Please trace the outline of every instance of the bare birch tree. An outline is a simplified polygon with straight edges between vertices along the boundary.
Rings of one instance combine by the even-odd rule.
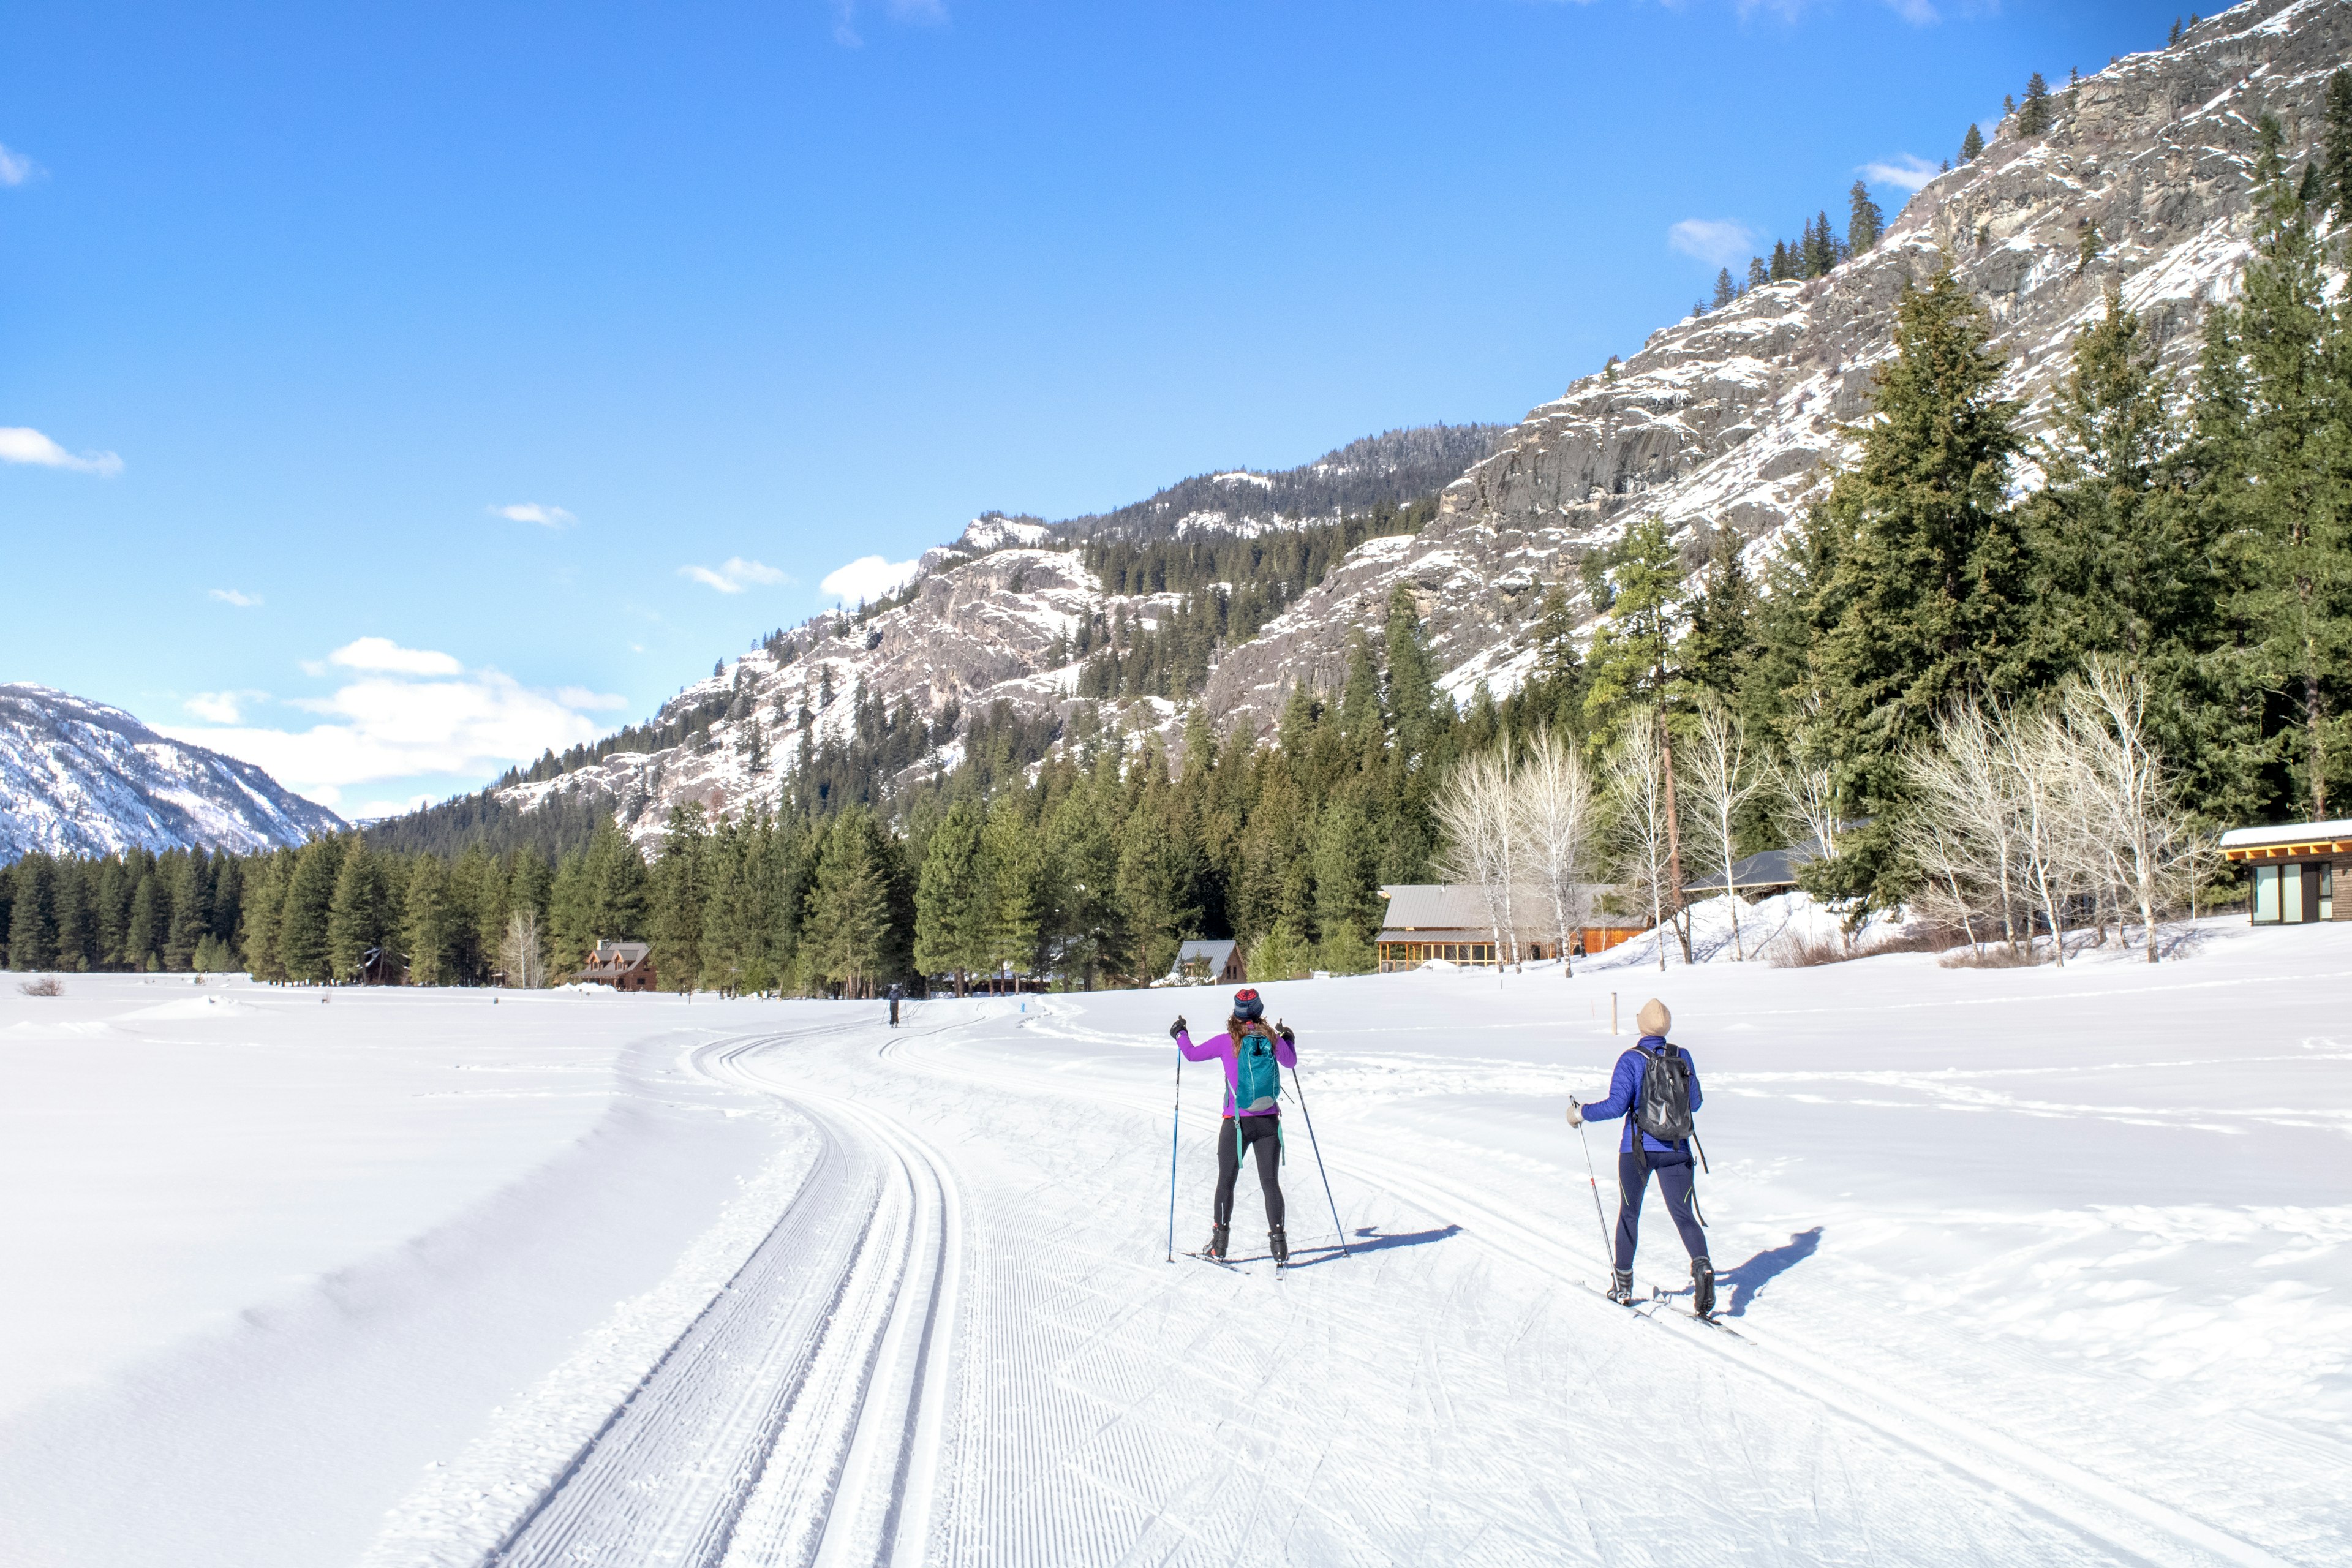
[[[1572,973],[1571,934],[1586,922],[1585,875],[1597,811],[1592,779],[1577,745],[1563,742],[1548,727],[1536,731],[1527,760],[1518,770],[1515,797],[1524,856],[1535,889],[1549,898],[1564,973]]]
[[[2094,658],[2084,676],[2066,686],[2063,699],[2093,835],[2112,870],[2118,891],[2129,899],[2139,918],[2148,963],[2158,962],[2158,915],[2180,868],[2194,858],[2194,847],[2187,817],[2173,802],[2159,758],[2146,735],[2146,687],[2137,672],[2113,661]]]
[[[1619,865],[1626,892],[1652,908],[1661,972],[1664,971],[1667,909],[1672,897],[1673,854],[1666,804],[1664,753],[1655,724],[1637,722],[1628,725],[1611,763],[1612,793],[1617,806]]]
[[[499,956],[509,986],[536,990],[546,985],[543,949],[540,935],[536,911],[529,908],[516,909],[509,916],[507,930],[499,944]]]
[[[1744,961],[1744,945],[1738,921],[1739,900],[1736,877],[1735,831],[1738,816],[1763,785],[1748,755],[1745,723],[1719,701],[1709,700],[1703,706],[1688,773],[1688,789],[1696,809],[1700,830],[1691,844],[1700,869],[1711,871],[1722,880],[1728,900],[1735,945],[1735,961]]]
[[[1494,753],[1480,753],[1457,762],[1434,802],[1434,811],[1445,839],[1439,869],[1452,880],[1480,889],[1486,903],[1499,965],[1508,949],[1506,933],[1509,928],[1514,834],[1511,769]]]

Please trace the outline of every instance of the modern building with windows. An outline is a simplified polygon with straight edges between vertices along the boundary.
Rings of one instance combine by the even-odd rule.
[[[1431,961],[1492,967],[1508,960],[1507,952],[1498,958],[1494,921],[1484,887],[1454,884],[1413,885],[1383,886],[1380,896],[1388,902],[1386,917],[1376,940],[1381,973],[1411,969]],[[1561,957],[1550,899],[1537,889],[1520,887],[1511,895],[1511,922],[1519,959],[1528,963]],[[1568,933],[1571,957],[1597,954],[1648,929],[1648,922],[1597,912],[1611,889],[1592,885],[1583,890],[1588,922]]]
[[[2246,867],[2251,879],[2249,907],[2252,924],[2293,924],[2352,919],[2352,900],[2339,915],[2333,885],[2335,866],[2340,861],[2352,861],[2352,818],[2232,830],[2222,835],[2220,846],[2227,860]]]

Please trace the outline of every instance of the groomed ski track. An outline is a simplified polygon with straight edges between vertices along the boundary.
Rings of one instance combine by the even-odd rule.
[[[1097,1037],[1079,1002],[922,1004],[899,1032],[866,1019],[722,1039],[689,1053],[695,1073],[775,1098],[819,1130],[820,1149],[799,1192],[751,1257],[484,1563],[679,1564],[1277,1563],[1795,1561],[2258,1563],[2287,1561],[2027,1444],[1849,1378],[1742,1320],[1737,1340],[1664,1313],[1636,1318],[1576,1287],[1596,1277],[1598,1251],[1548,1218],[1326,1131],[1343,1220],[1370,1240],[1354,1259],[1339,1255],[1302,1147],[1286,1177],[1297,1266],[1278,1284],[1270,1268],[1162,1262],[1167,1100],[1124,1086],[1097,1057],[1055,1060],[1055,1047]],[[1213,1107],[1191,1095],[1178,1201],[1181,1247],[1197,1245]],[[1401,1250],[1396,1239],[1459,1235],[1466,1248]],[[1235,1232],[1260,1222],[1245,1176]]]

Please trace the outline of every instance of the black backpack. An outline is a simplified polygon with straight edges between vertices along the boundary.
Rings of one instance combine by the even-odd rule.
[[[1664,1143],[1675,1144],[1693,1136],[1694,1125],[1689,1099],[1689,1082],[1692,1071],[1689,1058],[1671,1043],[1664,1043],[1656,1052],[1637,1046],[1645,1058],[1633,1113],[1639,1131]]]

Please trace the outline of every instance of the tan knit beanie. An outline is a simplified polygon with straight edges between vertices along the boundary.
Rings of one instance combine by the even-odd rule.
[[[1641,1007],[1636,1019],[1637,1026],[1644,1036],[1666,1037],[1671,1025],[1671,1014],[1662,1001],[1653,997]]]

